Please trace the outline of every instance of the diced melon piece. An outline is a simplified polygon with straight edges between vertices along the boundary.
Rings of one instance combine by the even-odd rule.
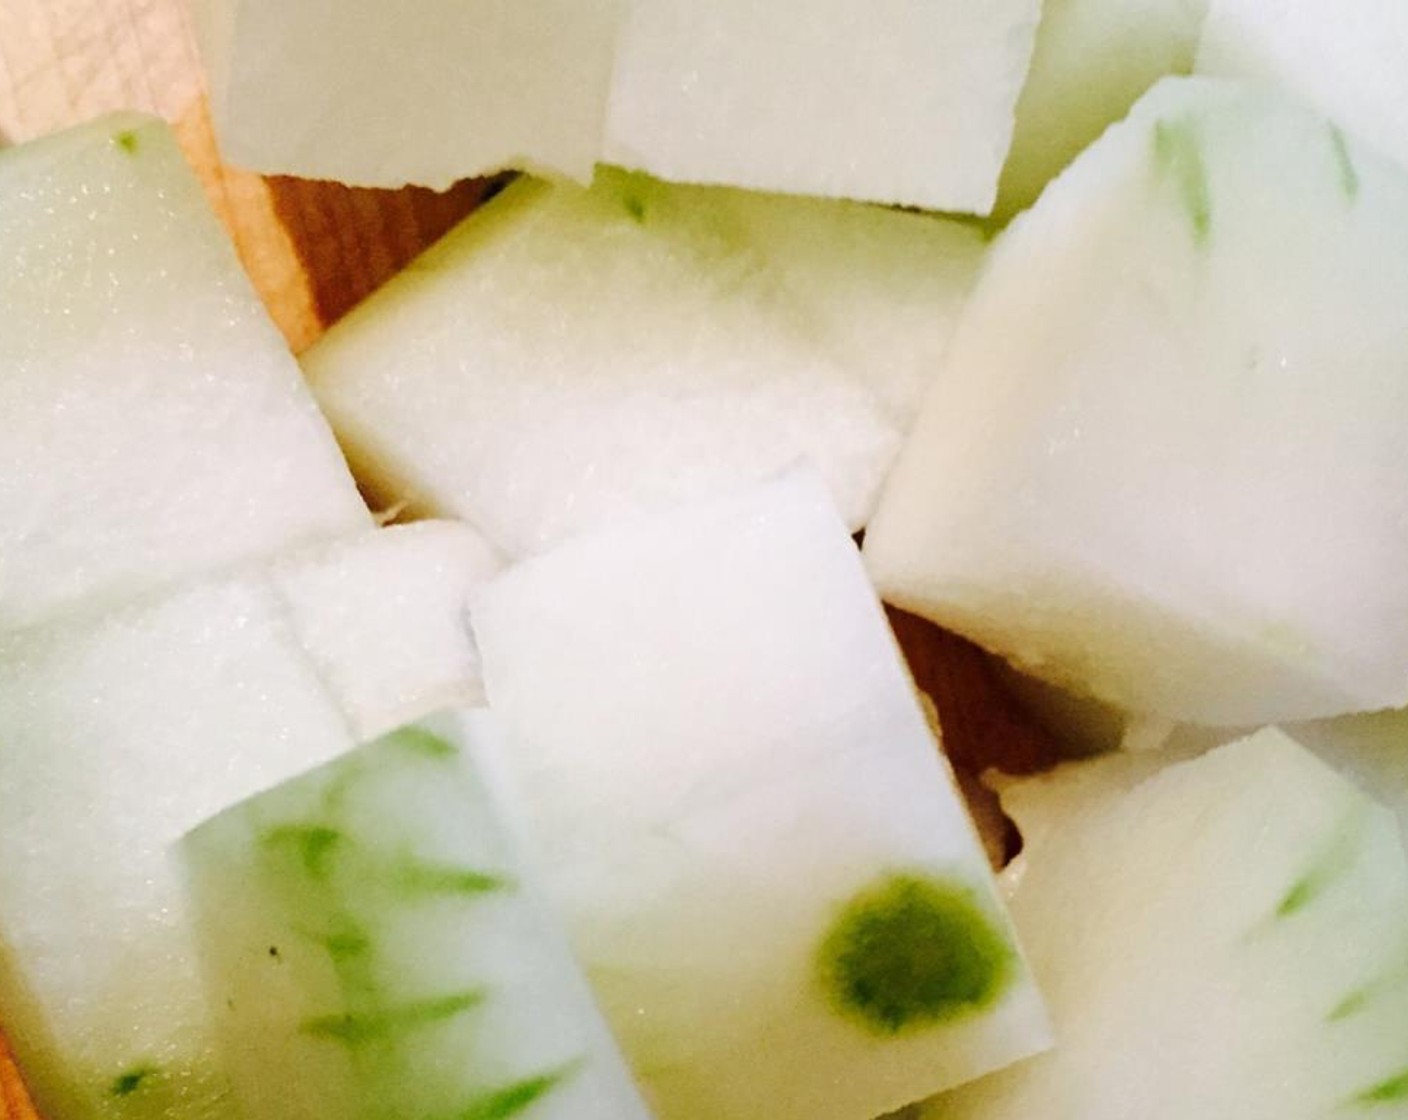
[[[347,714],[357,739],[369,739],[443,707],[480,705],[484,701],[478,654],[468,629],[468,607],[474,588],[502,568],[502,561],[470,527],[455,522],[420,522],[362,534],[292,558],[270,568],[270,579],[285,604],[298,639],[318,667],[320,675]]]
[[[582,538],[520,565],[486,586],[472,613],[491,704],[511,734],[506,762],[516,776],[539,859],[612,1025],[661,1118],[863,1120],[1036,1051],[1047,1042],[1044,1014],[992,887],[988,866],[847,533],[816,478],[800,474],[733,497]]]
[[[1268,730],[1199,759],[1169,767],[1128,790],[1120,776],[1102,776],[1112,761],[1084,763],[1014,785],[1003,797],[1027,839],[1011,908],[1056,1021],[1058,1048],[930,1103],[922,1115],[937,1120],[1030,1120],[1034,1117],[1079,1117],[1083,1120],[1308,1120],[1353,1116],[1408,1117],[1408,862],[1391,816],[1278,731]]]
[[[1005,220],[1033,203],[1046,183],[1065,167],[1108,126],[1123,118],[1140,96],[1162,76],[1190,73],[1208,0],[1045,0],[1030,69],[1017,106],[1012,143],[1001,177],[994,215]]]
[[[869,568],[885,598],[978,640],[1033,673],[1137,712],[1202,723],[1255,724],[1391,706],[1408,698],[1408,487],[1408,240],[1408,180],[1400,169],[1314,115],[1268,93],[1206,79],[1166,79],[1066,172],[995,245],[913,435],[897,465],[865,541]]]
[[[512,556],[536,551],[574,532],[763,479],[805,457],[820,466],[853,529],[865,522],[886,471],[939,361],[985,246],[977,231],[956,223],[843,203],[763,197],[732,191],[666,187],[642,177],[606,172],[593,190],[518,181],[349,316],[304,357],[312,385],[363,479],[387,502],[406,501],[415,512],[464,517]]]
[[[1286,89],[1408,167],[1408,7],[1397,0],[1212,0],[1197,57],[1197,71],[1211,75],[1268,81]]]
[[[181,846],[192,890],[203,968],[239,1098],[247,1116],[300,1120],[420,1120],[437,1117],[500,1120],[529,1114],[536,1120],[644,1120],[647,1114],[562,934],[541,898],[485,771],[502,748],[487,713],[472,713],[458,727],[410,726],[226,811],[189,834]]]
[[[256,170],[338,180],[355,185],[393,187],[412,182],[443,189],[458,179],[508,168],[539,169],[588,180],[600,151],[616,39],[624,8],[623,0],[417,0],[412,19],[404,8],[376,0],[197,0],[197,31],[211,83],[211,107],[223,156],[231,162]]]
[[[898,0],[882,5],[855,0],[813,0],[804,9],[749,0],[634,0],[621,39],[613,82],[604,159],[673,180],[908,204],[939,210],[987,213],[1011,136],[1013,110],[1029,63],[1040,7],[1038,0]]]
[[[239,800],[352,747],[360,730],[383,730],[405,714],[421,716],[446,696],[476,696],[479,684],[470,672],[475,656],[453,588],[469,589],[474,576],[451,571],[470,550],[456,525],[374,532],[313,558],[294,558],[223,583],[194,585],[179,594],[103,616],[0,637],[0,785],[7,809],[0,817],[0,1015],[45,1113],[66,1120],[147,1117],[209,1119],[236,1115],[212,1042],[189,937],[181,883],[166,847],[200,821]],[[385,597],[399,608],[399,627]]]
[[[0,498],[0,629],[35,624],[78,606],[115,603],[182,577],[372,525],[334,441],[301,380],[298,367],[255,297],[228,242],[165,124],[123,114],[5,152],[0,158]]]

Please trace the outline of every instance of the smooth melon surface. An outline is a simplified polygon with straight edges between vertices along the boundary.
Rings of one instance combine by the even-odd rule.
[[[1055,1019],[1055,1050],[933,1101],[922,1111],[926,1120],[1188,1120],[1327,1120],[1350,1117],[1408,1117],[1408,862],[1393,816],[1281,733],[1270,729],[1195,760],[1162,767],[1149,755],[1080,763],[1008,787],[1003,798],[1027,841],[1010,906]]]
[[[1027,671],[1136,712],[1212,725],[1305,719],[1402,704],[1408,691],[1408,572],[1408,492],[1397,482],[1408,470],[1408,179],[1400,168],[1319,117],[1267,91],[1204,79],[1166,79],[1056,181],[995,245],[916,428],[891,476],[864,545],[870,570],[886,599],[971,636]]]
[[[504,749],[488,714],[479,711],[456,723],[411,725],[227,810],[190,833],[180,844],[191,887],[207,985],[245,1114],[299,1120],[424,1120],[428,1117],[555,1120],[645,1120],[647,1114],[554,917],[542,901],[480,757]]]
[[[123,114],[4,152],[0,166],[0,430],[0,630],[36,624],[73,610],[115,603],[205,571],[273,554],[281,549],[371,527],[369,514],[284,342],[268,319],[166,126],[148,118]]]
[[[815,477],[801,473],[726,499],[581,538],[516,567],[485,587],[472,613],[491,705],[509,733],[505,762],[515,776],[540,864],[612,1026],[661,1120],[828,1116],[864,1120],[1033,1052],[1047,1043],[1043,1012],[991,884],[988,865],[844,526]]]
[[[852,204],[666,186],[642,177],[604,171],[593,190],[518,181],[350,315],[304,356],[310,383],[360,474],[382,501],[472,522],[510,557],[535,552],[577,532],[757,482],[805,458],[820,468],[852,529],[862,526],[942,355],[985,248],[979,232],[962,224]]]
[[[467,551],[462,526],[425,526],[367,533],[347,543],[95,617],[0,637],[0,782],[8,809],[0,818],[0,1016],[45,1114],[68,1118],[211,1117],[236,1114],[212,1038],[190,938],[183,884],[167,848],[189,829],[230,804],[316,765],[406,718],[422,716],[446,698],[478,695],[474,650],[462,621],[471,574],[452,575]]]
[[[224,158],[254,170],[387,188],[416,183],[442,190],[457,180],[509,168],[536,170],[588,180],[600,152],[615,43],[625,4],[617,0],[418,0],[413,12],[375,0],[202,0],[195,6],[202,53],[211,81],[211,107]]]
[[[802,9],[747,0],[635,0],[622,33],[613,81],[604,160],[672,180],[912,205],[943,211],[988,213],[1011,134],[1013,109],[1029,62],[1040,6],[1035,0],[896,0],[880,5],[854,0],[814,0]]]
[[[1408,7],[1393,0],[1211,0],[1197,56],[1197,71],[1211,76],[1264,81],[1283,88],[1408,167]]]

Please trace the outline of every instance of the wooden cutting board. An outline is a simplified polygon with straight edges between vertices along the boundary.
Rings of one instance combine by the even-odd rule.
[[[442,194],[414,188],[397,191],[360,190],[281,177],[266,178],[224,166],[219,157],[204,97],[204,84],[185,0],[0,0],[0,136],[15,144],[115,109],[139,109],[170,120],[217,213],[228,229],[252,281],[296,353],[309,346],[333,322],[473,208],[482,195],[482,183],[465,182]],[[974,647],[918,620],[897,613],[891,616],[918,683],[935,701],[944,729],[945,745],[966,783],[992,844],[1002,845],[1001,821],[970,777],[989,765],[1024,773],[1056,757],[1051,739],[1013,701],[992,665]],[[16,1068],[0,1038],[0,1120],[38,1120]]]

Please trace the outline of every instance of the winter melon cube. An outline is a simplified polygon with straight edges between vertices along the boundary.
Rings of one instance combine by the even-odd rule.
[[[813,0],[804,9],[749,0],[634,0],[622,35],[612,86],[604,159],[676,181],[733,185],[761,190],[852,198],[980,214],[989,211],[1011,135],[1013,109],[1027,69],[1040,10],[1039,0],[897,0],[881,5],[855,0]]]
[[[1084,1120],[1316,1120],[1338,1116],[1408,1117],[1408,862],[1392,816],[1280,732],[1268,730],[1197,759],[1170,766],[1141,781],[1122,770],[1148,768],[1148,756],[1081,763],[1013,785],[1003,796],[1027,839],[1010,905],[1052,1009],[1059,1041],[1056,1049],[937,1099],[921,1113],[926,1120],[1030,1120],[1034,1117],[1079,1117]]]
[[[956,223],[831,201],[781,199],[733,191],[666,187],[643,177],[607,172],[592,190],[518,181],[349,316],[304,357],[309,380],[365,482],[386,502],[406,501],[415,512],[459,516],[477,526],[509,556],[535,552],[574,532],[764,479],[805,456],[820,467],[853,529],[863,524],[944,349],[985,247],[978,232]]]
[[[987,863],[844,526],[814,475],[796,475],[729,498],[580,538],[519,565],[485,587],[472,612],[490,703],[510,733],[506,763],[517,777],[540,864],[613,1027],[660,1118],[863,1120],[1030,1054],[1047,1043],[1043,1013],[991,883]]]
[[[0,490],[0,629],[35,624],[77,607],[117,602],[193,574],[372,525],[345,464],[285,345],[262,309],[165,124],[123,114],[0,154]]]
[[[1401,169],[1315,115],[1268,92],[1208,79],[1166,79],[1071,167],[995,245],[912,437],[895,468],[865,542],[869,569],[888,600],[961,631],[1035,674],[1136,712],[1210,724],[1255,724],[1401,705],[1408,695],[1408,575],[1408,362],[1408,178]]]
[[[525,1114],[541,1120],[645,1120],[647,1114],[554,917],[542,900],[487,772],[502,747],[488,713],[468,713],[459,724],[409,726],[224,812],[190,833],[180,845],[193,895],[204,972],[240,1099],[248,1116],[300,1120],[424,1120],[428,1117],[503,1118]]]
[[[476,695],[475,654],[462,618],[473,573],[450,574],[468,552],[460,526],[420,526],[412,530],[370,532],[346,544],[115,612],[0,636],[0,783],[7,811],[0,815],[0,1014],[45,1114],[70,1120],[237,1116],[214,1045],[191,943],[183,889],[167,846],[213,813],[352,747],[361,729],[385,730],[406,713],[422,716],[445,696]]]
[[[197,30],[211,83],[211,107],[222,152],[232,163],[260,171],[339,180],[355,185],[393,187],[413,182],[441,189],[462,178],[508,168],[548,171],[587,180],[599,155],[622,0],[417,0],[412,19],[402,7],[377,0],[198,0]]]
[[[1197,56],[1197,71],[1212,76],[1260,80],[1282,87],[1408,167],[1408,7],[1393,0],[1211,0]]]

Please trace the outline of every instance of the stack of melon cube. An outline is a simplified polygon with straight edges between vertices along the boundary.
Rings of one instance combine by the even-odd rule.
[[[757,1120],[864,1120],[890,1113],[971,1120],[1408,1117],[1408,731],[1408,343],[1408,27],[1395,9],[1219,0],[818,3],[809,15],[692,0],[431,4],[416,22],[384,5],[205,0],[197,6],[215,118],[229,157],[257,169],[393,186],[509,169],[525,172],[295,361],[263,314],[166,125],[120,114],[0,154],[0,1019],[48,1120]],[[880,601],[941,624],[1127,726],[1130,749],[1020,779],[990,776],[1022,844],[996,875]]]

